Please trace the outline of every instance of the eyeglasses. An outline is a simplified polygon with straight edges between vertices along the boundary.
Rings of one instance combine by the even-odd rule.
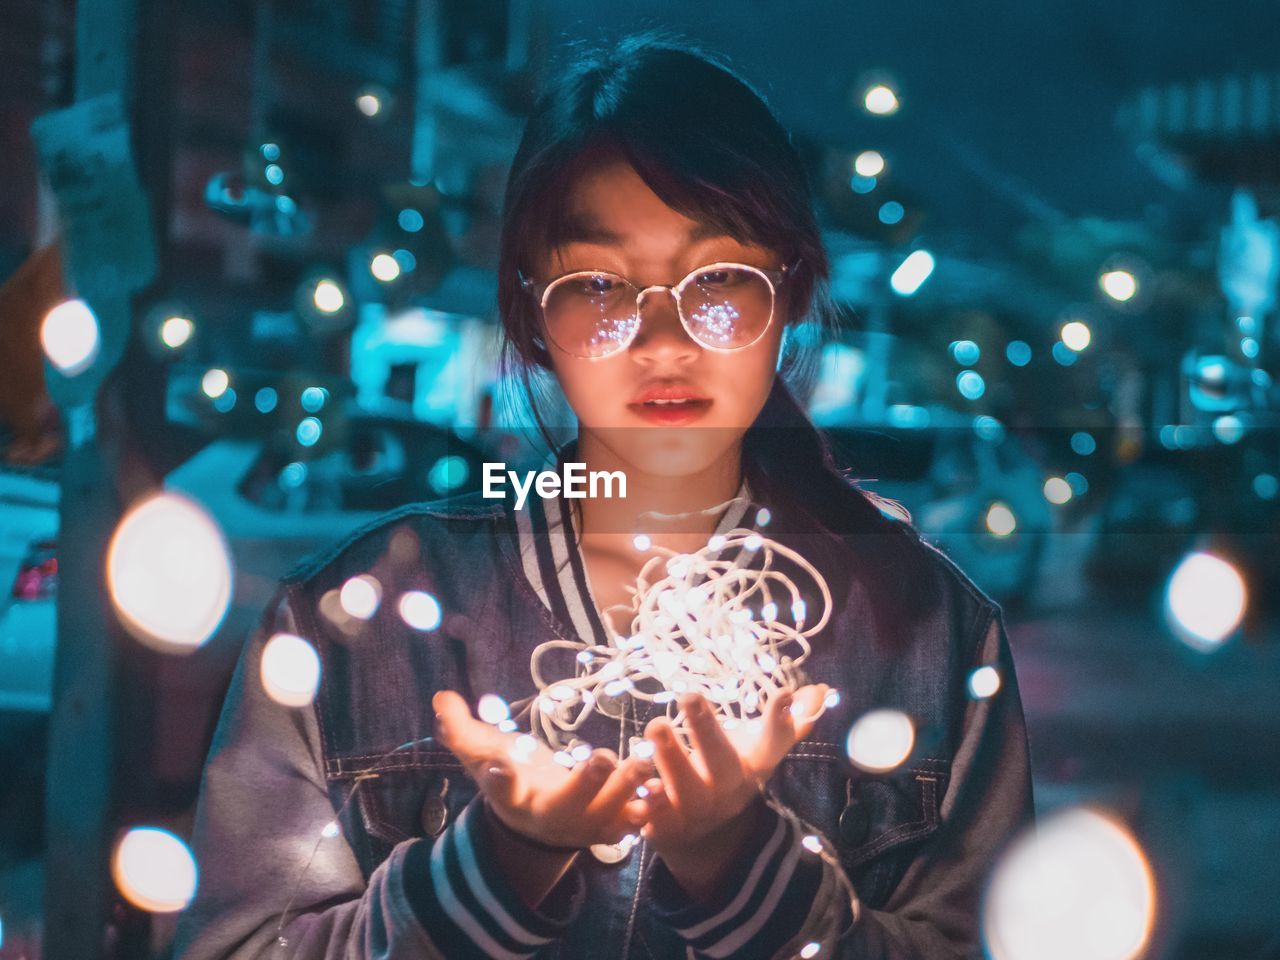
[[[668,291],[674,297],[682,324],[691,338],[708,350],[730,352],[750,346],[759,340],[771,324],[774,314],[777,288],[797,270],[798,260],[775,271],[735,262],[718,262],[698,267],[673,286],[652,285],[642,289],[624,277],[608,271],[593,270],[575,271],[541,284],[519,273],[520,282],[540,303],[547,337],[563,351],[581,359],[599,359],[628,348],[640,330],[642,298],[654,291]]]

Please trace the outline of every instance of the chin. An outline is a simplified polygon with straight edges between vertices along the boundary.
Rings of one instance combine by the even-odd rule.
[[[624,464],[624,471],[634,470],[648,475],[675,478],[686,477],[706,471],[727,456],[746,432],[741,428],[690,426],[673,427],[651,426],[602,431],[602,440]]]

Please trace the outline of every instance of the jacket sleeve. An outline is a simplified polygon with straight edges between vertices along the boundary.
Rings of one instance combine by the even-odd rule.
[[[563,933],[582,904],[581,872],[573,869],[536,912],[526,907],[496,869],[482,820],[470,806],[433,841],[418,837],[398,844],[366,881],[343,832],[324,829],[337,820],[326,786],[318,724],[313,707],[291,708],[272,701],[260,681],[261,650],[276,632],[298,633],[287,595],[281,590],[242,652],[220,717],[203,776],[191,842],[199,870],[196,895],[178,920],[173,953],[175,960],[410,960],[468,960],[473,957],[526,958]]]
[[[660,871],[654,875],[657,912],[685,938],[691,957],[779,960],[796,957],[838,958],[845,960],[978,960],[982,955],[979,925],[982,889],[1000,849],[1033,817],[1029,751],[1014,666],[1000,609],[996,608],[976,648],[973,666],[992,665],[998,669],[1002,686],[993,697],[968,701],[948,789],[941,802],[939,830],[910,866],[882,910],[862,907],[830,840],[772,799],[773,825],[728,883],[723,897],[713,904],[696,906],[681,901],[679,891]]]

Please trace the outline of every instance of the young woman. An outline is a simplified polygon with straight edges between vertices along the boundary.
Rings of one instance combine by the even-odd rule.
[[[979,899],[995,853],[1032,815],[1028,752],[1017,684],[999,607],[909,526],[843,477],[784,381],[799,368],[794,325],[829,318],[828,267],[803,170],[787,134],[759,96],[724,64],[688,48],[645,36],[576,63],[539,101],[513,163],[504,210],[499,296],[510,362],[531,391],[538,372],[552,376],[578,420],[577,436],[548,462],[626,474],[626,498],[531,497],[525,507],[476,495],[403,507],[292,572],[242,656],[207,763],[193,842],[202,873],[197,895],[179,923],[178,958],[756,957],[943,958],[979,957]],[[630,594],[642,565],[660,549],[692,554],[732,528],[755,529],[813,563],[831,589],[832,614],[802,666],[811,684],[767,702],[758,732],[728,734],[700,696],[680,697],[688,738],[676,736],[663,708],[619,694],[577,732],[587,746],[575,766],[513,760],[514,733],[497,727],[502,703],[527,703],[537,695],[529,658],[542,642],[606,646],[629,629]],[[315,703],[298,709],[272,701],[259,678],[264,647],[278,632],[302,636],[317,647],[324,668]],[[911,718],[909,755],[876,775],[849,763],[845,740],[855,720],[880,707]],[[966,680],[977,667],[994,667],[1001,682],[996,695],[971,699]]]

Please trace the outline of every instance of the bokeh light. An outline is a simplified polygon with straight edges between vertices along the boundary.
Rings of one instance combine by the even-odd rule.
[[[1138,956],[1147,944],[1155,913],[1155,884],[1144,853],[1125,827],[1105,814],[1085,808],[1074,808],[1045,817],[1036,828],[1015,841],[997,864],[983,908],[983,932],[991,960],[1127,960]]]
[[[1118,302],[1127,302],[1135,296],[1138,290],[1137,280],[1133,273],[1126,270],[1111,270],[1101,274],[1099,278],[1099,284],[1103,291],[1112,299]]]
[[[994,502],[989,507],[985,516],[985,522],[987,530],[996,537],[1007,537],[1016,530],[1016,518],[1008,505],[1001,502]]]
[[[263,649],[260,674],[264,689],[271,698],[280,704],[291,707],[301,707],[309,705],[314,699],[321,677],[321,661],[313,645],[301,637],[286,633],[277,633],[271,638]]]
[[[402,596],[398,608],[401,618],[412,628],[424,632],[437,629],[442,620],[442,611],[439,603],[434,596],[423,591],[409,591]]]
[[[510,718],[510,710],[508,705],[502,697],[494,694],[485,694],[478,700],[477,712],[480,719],[484,722],[496,725]]]
[[[381,111],[383,107],[381,98],[375,92],[362,92],[356,98],[355,102],[358,110],[365,116],[371,118],[377,116]]]
[[[879,207],[878,218],[881,223],[890,226],[900,223],[903,219],[905,215],[905,209],[901,203],[897,201],[887,201]]]
[[[978,344],[972,340],[955,340],[949,346],[949,352],[952,358],[959,364],[966,367],[972,366],[980,360],[981,350]]]
[[[117,844],[112,859],[112,874],[116,886],[125,899],[138,908],[152,913],[169,913],[184,909],[194,896],[199,881],[196,861],[186,843],[170,831],[154,827],[136,827],[129,830]]]
[[[397,223],[402,230],[408,233],[416,233],[422,230],[425,225],[425,219],[420,211],[410,208],[405,208],[400,211],[397,218]]]
[[[881,116],[887,116],[896,113],[900,107],[900,101],[895,91],[890,87],[884,84],[876,84],[867,89],[863,98],[864,107],[871,114]]]
[[[381,599],[381,583],[374,577],[366,573],[349,578],[342,586],[339,599],[342,608],[348,615],[361,620],[369,620],[378,609]]]
[[[933,272],[935,267],[935,260],[932,254],[926,250],[918,250],[911,253],[894,272],[890,279],[890,284],[894,292],[902,296],[913,296]]]
[[[321,437],[323,428],[320,420],[315,417],[307,417],[302,420],[296,429],[296,440],[302,446],[307,447],[314,446]]]
[[[112,602],[124,625],[139,641],[167,652],[187,652],[203,644],[216,631],[230,604],[232,593],[232,565],[227,544],[218,526],[198,504],[180,495],[166,491],[151,497],[129,510],[116,529],[107,553],[107,580]]]
[[[862,195],[868,194],[874,190],[878,182],[876,178],[855,174],[850,178],[850,187],[853,192]]]
[[[224,393],[228,388],[230,381],[228,373],[220,368],[212,368],[203,375],[201,382],[202,391],[211,399],[216,399]]]
[[[914,746],[915,736],[914,726],[910,718],[903,712],[888,708],[873,710],[863,715],[854,724],[847,737],[846,748],[850,760],[861,769],[872,772],[884,772],[898,767],[909,757]]]
[[[1060,331],[1061,341],[1070,349],[1077,352],[1082,351],[1088,347],[1091,341],[1091,331],[1087,324],[1081,321],[1071,321],[1063,325]]]
[[[401,275],[401,265],[393,255],[386,253],[379,253],[374,256],[370,263],[370,271],[377,280],[386,283],[396,280]]]
[[[992,697],[1000,690],[1002,683],[1000,674],[996,667],[985,665],[972,671],[969,676],[967,684],[970,696],[974,699],[986,699]]]
[[[1209,552],[1196,551],[1183,558],[1170,578],[1166,590],[1166,614],[1169,624],[1179,638],[1192,647],[1207,652],[1216,649],[1238,626],[1243,618],[1247,603],[1247,587],[1239,570],[1230,561]]]
[[[262,387],[255,394],[254,401],[256,409],[260,412],[265,414],[273,411],[276,407],[278,403],[278,395],[276,389],[269,387]]]
[[[867,150],[858,154],[854,162],[854,170],[859,176],[874,178],[880,176],[884,170],[886,165],[883,155],[874,150]]]
[[[65,376],[75,376],[88,368],[97,357],[100,347],[100,333],[97,318],[86,303],[79,299],[72,299],[55,306],[46,315],[40,327],[41,346],[50,363]]]
[[[323,387],[311,386],[304,389],[300,395],[300,404],[304,411],[311,413],[316,413],[324,407],[329,397],[329,392]]]
[[[1046,500],[1051,503],[1059,505],[1064,504],[1071,500],[1074,494],[1070,484],[1065,478],[1054,476],[1045,480],[1043,487],[1043,493]]]
[[[161,341],[168,347],[175,350],[186,344],[194,333],[194,323],[186,316],[174,315],[165,319],[161,325],[160,332]]]
[[[462,456],[452,455],[447,455],[438,459],[428,471],[428,481],[435,490],[445,492],[451,491],[465,484],[469,476],[470,470],[466,460]]]
[[[1070,446],[1073,452],[1082,456],[1088,456],[1093,454],[1096,450],[1096,441],[1092,435],[1086,431],[1078,431],[1073,433],[1070,439]]]
[[[320,312],[328,314],[337,313],[345,307],[345,296],[341,287],[331,279],[322,279],[316,283],[312,297],[314,305]]]
[[[1021,340],[1015,340],[1009,342],[1006,348],[1006,357],[1009,362],[1015,366],[1022,367],[1027,365],[1030,361],[1032,357],[1032,351],[1030,345]]]
[[[957,389],[964,398],[970,400],[975,400],[981,397],[985,391],[985,382],[981,375],[972,370],[964,370],[959,373],[956,378]]]

